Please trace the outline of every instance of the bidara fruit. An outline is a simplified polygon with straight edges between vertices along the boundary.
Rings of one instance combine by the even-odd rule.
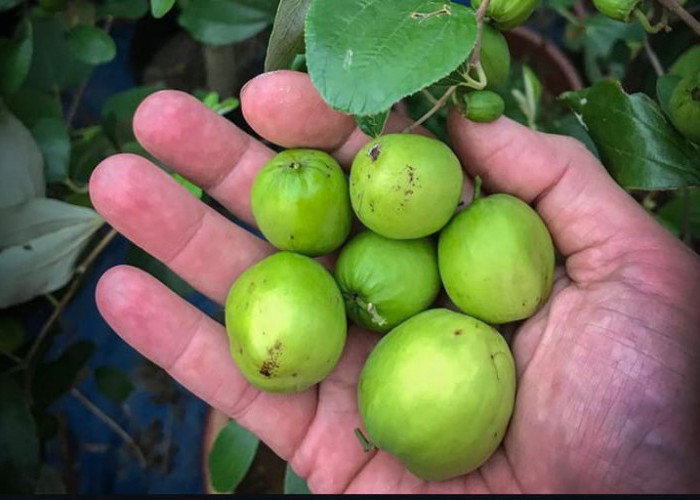
[[[486,10],[486,15],[493,20],[497,27],[502,30],[507,30],[515,27],[525,22],[532,14],[539,4],[539,0],[491,0]],[[472,0],[471,4],[475,10],[480,7],[482,0]]]
[[[358,385],[358,404],[362,420],[371,444],[394,455],[416,476],[424,480],[441,481],[471,472],[486,462],[502,441],[513,411],[516,385],[514,360],[506,342],[494,328],[474,318],[446,309],[430,309],[410,318],[385,335],[370,354],[360,374]]]
[[[624,22],[630,22],[633,17],[635,9],[637,9],[642,2],[642,0],[593,0],[595,8],[601,13],[609,18]]]
[[[675,87],[671,95],[669,106],[669,112],[671,120],[675,127],[687,138],[692,141],[700,144],[700,70],[695,75],[682,78]]]
[[[477,186],[475,200],[452,220],[448,226],[440,233],[438,245],[438,259],[441,278],[448,295],[455,305],[465,313],[492,324],[499,324],[527,318],[536,312],[549,296],[552,288],[555,259],[555,252],[551,237],[544,223],[539,216],[528,204],[513,196],[506,194],[495,194],[480,198]]]
[[[342,296],[333,276],[320,264],[311,258],[291,252],[278,252],[251,266],[238,277],[228,295],[225,307],[225,320],[231,355],[247,380],[257,388],[270,392],[296,392],[301,391],[323,380],[336,365],[345,345],[347,324]]]
[[[487,89],[497,89],[502,87],[507,83],[510,71],[511,58],[507,41],[501,32],[485,23],[482,28],[482,35],[480,53],[480,61],[485,74],[487,78]]]
[[[700,44],[691,47],[683,52],[676,60],[669,69],[669,74],[684,77],[690,77],[700,72]]]
[[[402,133],[383,135],[369,142],[358,152],[353,161],[350,174],[350,196],[352,207],[360,221],[369,229],[385,237],[395,239],[415,239],[427,236],[440,230],[454,214],[462,192],[463,173],[458,159],[449,147],[440,141],[417,134]]]
[[[359,234],[343,246],[336,263],[335,275],[345,301],[347,314],[357,325],[379,332],[386,332],[408,318],[429,307],[435,299],[441,287],[438,269],[436,245],[432,239],[428,238],[409,240],[393,240],[369,231],[365,231]]]
[[[251,209],[256,222],[263,235],[278,249],[296,252],[311,256],[318,256],[331,252],[341,246],[349,234],[352,220],[352,210],[350,206],[347,180],[340,166],[330,155],[322,151],[310,149],[290,149],[275,155],[257,174],[251,191]]]
[[[486,90],[475,90],[465,94],[464,98],[465,110],[465,116],[471,121],[484,123],[494,121],[500,117],[503,113],[506,105],[500,95],[492,91]]]

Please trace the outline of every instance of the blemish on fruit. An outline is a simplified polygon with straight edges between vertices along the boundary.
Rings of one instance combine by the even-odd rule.
[[[454,332],[455,337],[456,336],[460,336],[462,334],[462,330],[460,329],[456,330]]]
[[[381,152],[381,148],[380,144],[376,144],[372,146],[368,152],[368,157],[369,155],[373,162],[377,160]]]
[[[28,251],[33,249],[33,247],[29,244],[25,244],[24,246],[23,244],[23,249],[28,250]]]
[[[404,193],[407,197],[408,196],[412,195],[414,191],[409,189],[409,190],[404,191]]]

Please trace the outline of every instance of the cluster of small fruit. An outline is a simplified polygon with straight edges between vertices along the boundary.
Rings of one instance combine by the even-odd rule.
[[[421,135],[404,133],[380,136],[356,153],[348,180],[338,163],[322,150],[292,149],[279,153],[257,174],[251,196],[252,211],[261,232],[279,251],[245,270],[232,286],[226,305],[226,322],[232,356],[247,380],[261,390],[273,392],[298,392],[326,379],[339,360],[347,338],[347,315],[356,325],[385,334],[368,357],[358,381],[358,406],[370,443],[397,456],[412,472],[423,479],[442,480],[466,473],[482,465],[500,444],[512,415],[515,393],[515,364],[508,344],[492,325],[528,318],[538,310],[551,292],[555,252],[547,229],[535,211],[519,199],[502,193],[482,197],[477,186],[472,203],[458,212],[465,179],[459,160],[445,143]],[[338,250],[334,276],[314,258]],[[443,286],[456,307],[432,309]],[[365,228],[349,238],[353,224],[353,212]]]

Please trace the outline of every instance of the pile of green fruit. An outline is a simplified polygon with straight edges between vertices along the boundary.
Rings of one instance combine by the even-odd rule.
[[[251,384],[268,392],[299,392],[323,380],[334,368],[343,350],[347,333],[347,317],[361,327],[385,334],[367,359],[358,381],[358,405],[370,443],[397,456],[416,476],[428,480],[442,480],[464,474],[481,466],[501,443],[512,413],[515,395],[515,365],[509,346],[493,325],[524,319],[537,312],[551,292],[555,255],[550,235],[536,212],[518,198],[505,194],[482,196],[477,192],[468,207],[458,212],[464,179],[460,162],[449,147],[436,139],[405,133],[380,136],[361,149],[354,159],[348,179],[334,158],[319,150],[293,149],[278,153],[257,175],[251,196],[252,212],[263,235],[280,250],[244,271],[232,286],[226,305],[226,323],[232,357]],[[460,311],[432,308],[442,287]],[[313,258],[339,250],[334,275]],[[354,213],[365,228],[351,237]]]

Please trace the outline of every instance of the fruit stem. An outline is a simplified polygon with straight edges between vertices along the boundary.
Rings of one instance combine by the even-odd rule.
[[[649,20],[644,12],[640,9],[636,8],[633,13],[634,15],[648,33],[653,34],[657,33],[663,29],[669,30],[670,28],[667,23],[667,11],[664,10],[661,21],[653,26],[651,25]]]
[[[372,302],[366,302],[358,295],[354,293],[352,299],[365,311],[369,314],[373,322],[379,326],[383,326],[388,322],[385,318],[378,314],[376,307]]]
[[[365,436],[360,428],[355,428],[354,431],[357,438],[360,442],[362,446],[364,452],[368,452],[376,449],[376,446]]]
[[[478,199],[481,197],[481,189],[482,181],[480,177],[481,176],[476,176],[474,180],[474,189],[473,193],[472,202],[473,203]]]

